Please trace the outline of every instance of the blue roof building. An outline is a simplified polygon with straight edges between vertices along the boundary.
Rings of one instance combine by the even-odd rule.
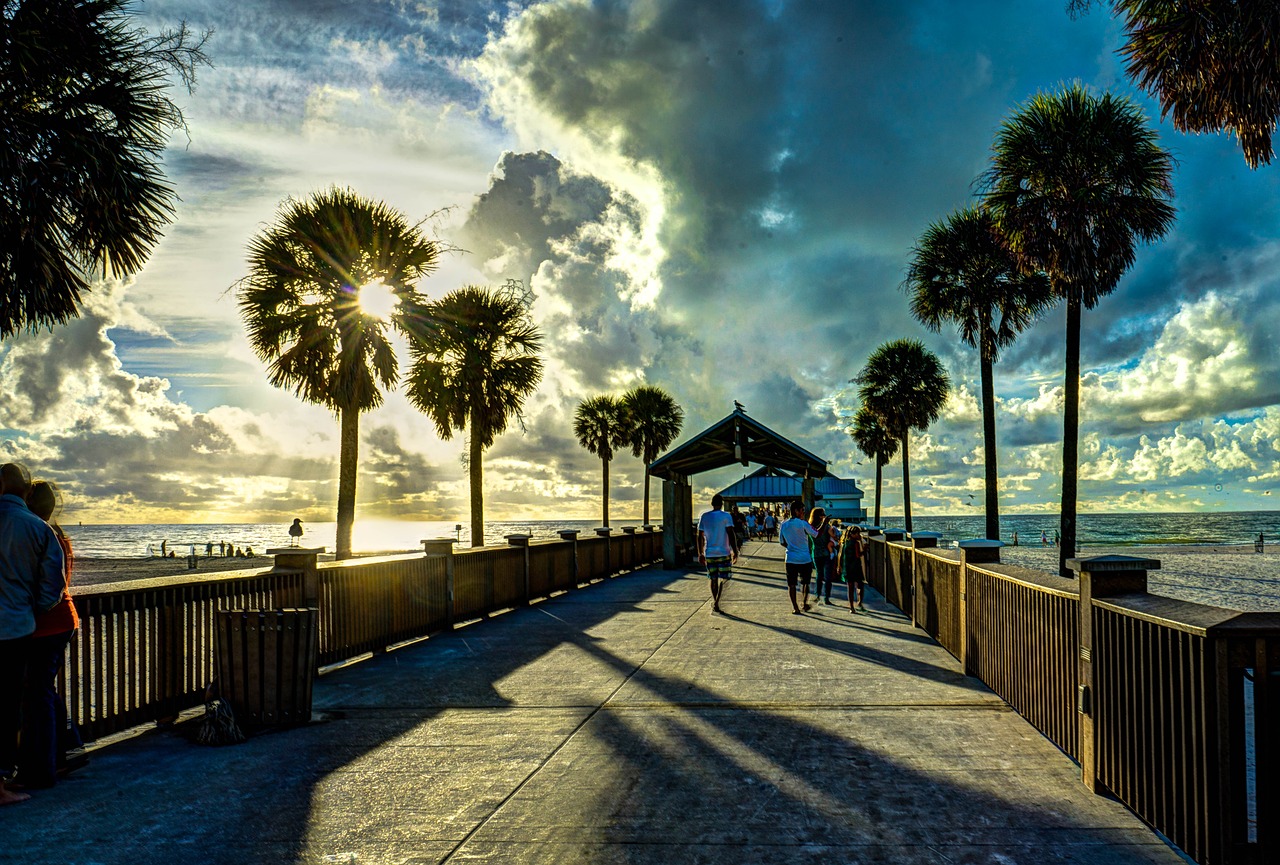
[[[727,506],[761,504],[784,503],[802,498],[802,480],[800,476],[766,466],[736,482],[720,492]],[[827,475],[815,481],[816,503],[824,508],[829,516],[843,520],[864,521],[868,514],[862,507],[863,492],[854,481]]]

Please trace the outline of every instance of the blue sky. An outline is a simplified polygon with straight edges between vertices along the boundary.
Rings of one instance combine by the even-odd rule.
[[[596,516],[600,465],[572,439],[571,410],[581,398],[648,382],[668,388],[685,408],[689,435],[726,415],[737,398],[751,415],[831,461],[836,473],[872,485],[843,428],[857,401],[848,382],[878,343],[901,336],[920,337],[945,361],[957,388],[941,422],[911,442],[916,513],[978,513],[982,480],[976,356],[951,333],[929,334],[911,319],[900,286],[913,242],[928,224],[971,202],[998,124],[1033,93],[1072,80],[1131,96],[1147,109],[1176,160],[1176,226],[1083,321],[1082,511],[1270,509],[1280,481],[1280,311],[1276,168],[1249,171],[1231,137],[1178,134],[1125,78],[1116,53],[1121,27],[1100,8],[1073,21],[1062,3],[830,2],[283,2],[141,2],[138,20],[153,30],[182,21],[214,31],[196,92],[179,93],[191,134],[175,138],[164,168],[182,198],[176,218],[145,269],[124,284],[100,286],[79,323],[5,344],[0,365],[6,453],[64,482],[69,517],[88,521],[333,519],[338,427],[330,415],[270,386],[248,347],[230,288],[245,272],[246,241],[273,218],[282,200],[338,183],[387,201],[463,249],[420,287],[434,297],[464,284],[523,279],[535,292],[534,314],[548,335],[547,376],[519,428],[501,437],[486,457],[487,505],[491,518]],[[1060,462],[1063,314],[1059,308],[1026,333],[996,367],[1004,512],[1054,511]],[[397,393],[362,420],[361,516],[453,520],[467,513],[462,441],[444,441]],[[612,464],[613,515],[638,516],[643,468],[627,454]],[[700,498],[751,469],[728,470],[696,478]],[[887,468],[885,508],[900,508],[897,462]]]

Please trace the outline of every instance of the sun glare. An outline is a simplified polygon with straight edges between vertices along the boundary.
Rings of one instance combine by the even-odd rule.
[[[395,312],[399,304],[399,299],[391,287],[379,280],[365,284],[359,288],[358,303],[361,311],[364,315],[381,320],[386,320]]]

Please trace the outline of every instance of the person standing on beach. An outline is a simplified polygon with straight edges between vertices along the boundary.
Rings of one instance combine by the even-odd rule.
[[[721,613],[720,604],[723,588],[720,580],[728,581],[731,576],[731,568],[738,558],[739,550],[733,516],[723,510],[723,498],[719,493],[712,497],[712,509],[703,513],[698,521],[698,562],[706,568],[713,602],[712,613]]]
[[[36,627],[36,614],[51,609],[60,601],[65,590],[64,560],[61,546],[50,527],[28,509],[25,499],[30,489],[30,479],[24,467],[11,463],[0,466],[0,630],[0,805],[14,804],[28,799],[30,795],[5,788],[17,765],[21,704],[32,634]]]
[[[808,602],[809,586],[814,566],[810,548],[810,539],[815,538],[818,532],[803,518],[804,506],[802,501],[793,501],[790,506],[791,518],[782,523],[779,530],[781,544],[785,550],[785,565],[789,596],[794,614],[799,615],[803,611],[811,609]],[[803,592],[801,604],[797,603],[796,591],[798,582],[803,584]]]
[[[26,789],[42,789],[54,786],[62,753],[59,731],[66,728],[65,703],[56,686],[58,672],[62,669],[67,646],[79,624],[77,612],[69,593],[72,563],[71,542],[53,519],[58,503],[57,490],[50,481],[35,481],[26,499],[29,510],[53,529],[63,555],[64,570],[62,598],[52,609],[36,615],[35,629],[31,636],[22,706],[22,726],[18,778]]]

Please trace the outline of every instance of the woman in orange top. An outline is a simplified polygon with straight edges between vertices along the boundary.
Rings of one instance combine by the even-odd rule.
[[[72,565],[71,541],[53,519],[58,503],[57,490],[51,482],[37,481],[32,484],[27,500],[30,511],[51,524],[64,552],[66,589],[61,601],[50,610],[36,616],[36,628],[31,637],[23,699],[23,721],[17,781],[30,790],[54,786],[60,750],[58,726],[65,713],[57,709],[63,698],[56,690],[57,674],[63,667],[66,648],[80,621],[69,591]]]

